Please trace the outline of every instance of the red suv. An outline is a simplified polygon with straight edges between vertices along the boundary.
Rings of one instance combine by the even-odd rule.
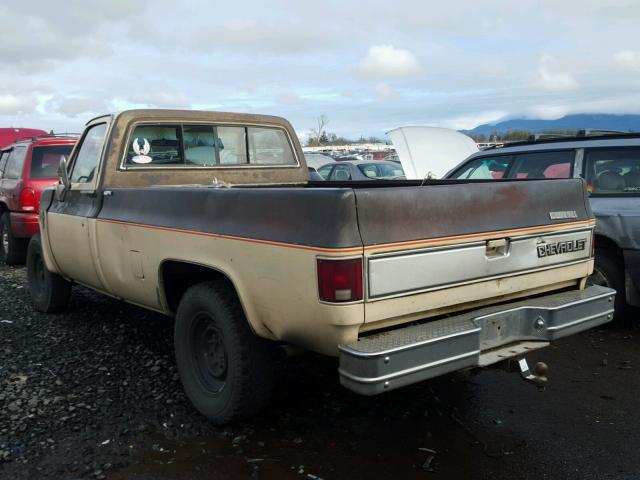
[[[39,232],[38,219],[38,209],[41,190],[57,181],[57,171],[61,156],[69,156],[78,138],[68,136],[42,135],[16,141],[0,150],[0,261],[10,265],[24,263],[29,238]]]

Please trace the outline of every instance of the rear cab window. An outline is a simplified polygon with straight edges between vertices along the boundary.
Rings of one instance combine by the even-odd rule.
[[[640,195],[640,148],[608,148],[606,149],[599,149],[585,150],[586,179],[588,191],[595,195]]]
[[[246,166],[294,166],[298,164],[290,141],[286,133],[282,128],[274,127],[228,125],[156,124],[143,124],[135,126],[131,134],[123,164],[124,168],[151,168],[155,167],[192,168],[239,167]]]
[[[63,156],[68,158],[73,148],[73,145],[62,145],[50,146],[36,146],[32,147],[30,171],[30,178],[35,179],[53,179],[57,177],[57,172],[60,161]]]

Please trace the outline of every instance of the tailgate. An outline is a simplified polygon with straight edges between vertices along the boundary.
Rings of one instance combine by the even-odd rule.
[[[588,274],[591,263],[593,216],[589,207],[583,180],[578,179],[564,180],[466,182],[462,183],[435,182],[428,185],[399,188],[364,188],[355,190],[359,227],[364,246],[366,265],[366,322],[372,322],[460,305],[459,309],[481,299],[485,304],[507,295],[522,296],[531,291],[565,287]],[[552,275],[540,273],[554,270]]]

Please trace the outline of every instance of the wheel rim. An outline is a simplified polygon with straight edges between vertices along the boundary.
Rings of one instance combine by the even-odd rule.
[[[224,339],[213,317],[208,312],[201,312],[196,315],[193,322],[191,332],[191,349],[193,364],[194,368],[201,383],[206,390],[213,394],[219,393],[224,387],[226,383],[228,362]]]
[[[46,281],[45,274],[45,268],[42,256],[36,252],[33,256],[31,264],[30,287],[31,288],[36,291],[33,293],[39,294],[42,292]]]

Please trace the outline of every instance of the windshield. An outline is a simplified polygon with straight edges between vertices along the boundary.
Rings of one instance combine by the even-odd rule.
[[[587,180],[589,192],[595,194],[608,194],[612,195],[631,194],[640,194],[640,149],[609,149],[607,150],[597,150],[586,152],[587,164]]]
[[[30,178],[37,179],[55,179],[57,176],[57,172],[61,157],[64,156],[69,157],[74,145],[60,145],[58,146],[49,146],[33,147],[30,171]]]
[[[369,164],[358,165],[358,167],[365,176],[369,178],[391,178],[400,177],[404,176],[404,172],[401,165],[395,165],[379,163],[373,163]]]

